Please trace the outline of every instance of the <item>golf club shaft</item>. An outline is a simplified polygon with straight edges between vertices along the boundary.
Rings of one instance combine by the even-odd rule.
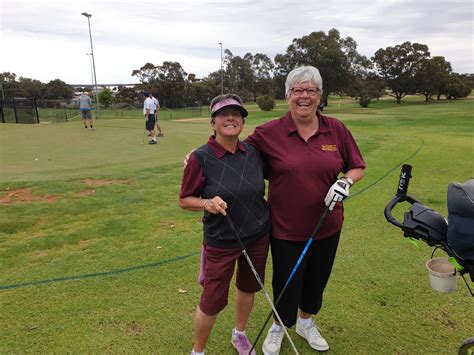
[[[325,209],[318,223],[305,246],[293,269],[277,299],[274,304],[277,305],[281,299],[283,295],[291,281],[299,267],[307,252],[310,246],[314,240],[320,228],[329,212],[330,203]],[[264,330],[266,326],[272,315],[272,312],[270,312],[266,319],[266,320],[254,342],[251,350],[253,350]],[[284,329],[285,327],[284,325],[279,318],[278,320]]]
[[[270,314],[274,313],[281,324],[283,324],[281,318],[276,309],[273,303],[269,294],[263,284],[247,252],[244,244],[240,237],[240,236],[228,214],[226,216],[230,227],[237,239],[240,245],[241,245],[242,251],[258,283],[265,295],[273,311]],[[285,326],[283,325],[283,329],[295,353],[295,354],[299,354]],[[253,349],[253,347],[249,353],[250,354]]]

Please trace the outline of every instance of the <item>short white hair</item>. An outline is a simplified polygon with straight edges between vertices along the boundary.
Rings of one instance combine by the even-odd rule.
[[[322,94],[323,86],[323,80],[318,69],[312,66],[300,66],[289,73],[286,80],[285,85],[285,95],[289,96],[292,88],[296,84],[304,82],[314,82],[321,91]]]

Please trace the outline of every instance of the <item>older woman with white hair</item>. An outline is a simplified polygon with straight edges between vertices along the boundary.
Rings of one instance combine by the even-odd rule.
[[[291,327],[296,324],[296,332],[308,341],[309,345],[317,351],[326,351],[330,347],[311,317],[322,309],[323,293],[330,276],[336,253],[343,223],[343,207],[336,196],[348,197],[350,187],[364,176],[365,163],[354,139],[350,132],[341,121],[321,114],[318,110],[322,95],[323,85],[319,70],[311,66],[302,66],[289,73],[286,82],[286,95],[289,111],[285,116],[257,127],[254,133],[245,140],[259,150],[269,167],[268,201],[270,206],[272,223],[271,238],[271,248],[273,264],[273,292],[275,301],[281,292],[317,223],[327,207],[331,210],[296,273],[276,307],[284,325],[275,320],[269,331],[263,346],[264,354],[275,355],[279,353],[284,334],[282,326]]]

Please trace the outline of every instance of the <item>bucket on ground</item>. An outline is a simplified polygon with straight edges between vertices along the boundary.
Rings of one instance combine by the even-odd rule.
[[[456,273],[454,266],[449,262],[447,258],[434,258],[426,262],[426,267],[428,269],[431,287],[437,291],[441,292],[448,293],[455,291],[457,282]]]

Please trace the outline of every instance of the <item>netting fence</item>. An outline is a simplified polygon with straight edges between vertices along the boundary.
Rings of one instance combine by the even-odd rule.
[[[48,100],[44,99],[38,101],[39,114],[42,120],[55,121],[59,123],[62,122],[67,122],[75,118],[80,116],[80,112],[76,104],[71,104],[66,102],[62,100]]]
[[[14,98],[7,100],[0,100],[0,122],[3,123],[31,124],[40,123],[39,119],[38,108],[36,98]]]

